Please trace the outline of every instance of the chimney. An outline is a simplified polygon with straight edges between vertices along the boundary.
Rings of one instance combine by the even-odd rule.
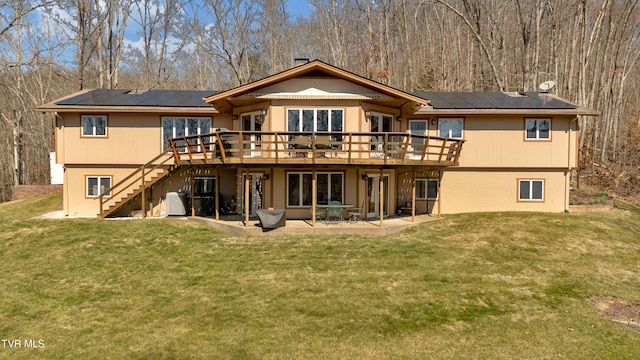
[[[299,57],[301,58],[294,58],[294,66],[304,65],[305,64],[309,63],[309,58],[305,58]]]

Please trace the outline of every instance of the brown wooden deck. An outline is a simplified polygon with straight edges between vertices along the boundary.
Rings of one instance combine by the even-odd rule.
[[[400,133],[380,133],[364,132],[360,133],[282,132],[222,131],[220,132],[168,139],[177,165],[199,165],[203,164],[222,165],[294,165],[298,166],[327,165],[394,166],[457,166],[462,146],[464,140]]]

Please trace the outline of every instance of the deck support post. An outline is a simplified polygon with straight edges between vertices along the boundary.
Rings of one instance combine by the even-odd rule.
[[[191,206],[191,216],[194,217],[195,215],[195,210],[194,191],[194,177],[193,168],[191,165],[189,169],[190,171],[190,196],[191,202],[190,200]]]
[[[146,202],[145,181],[145,168],[144,164],[141,168],[141,215],[143,219],[146,218]]]
[[[437,203],[438,201],[438,208],[437,217],[440,218],[441,216],[441,202],[442,196],[441,191],[442,175],[443,177],[442,170],[440,169],[438,169],[438,176],[439,180],[438,183],[438,187],[437,192],[438,198]]]
[[[379,207],[380,223],[380,227],[383,227],[384,209],[385,201],[384,203],[384,198],[385,194],[384,193],[383,171],[384,170],[380,169],[379,184]]]
[[[220,188],[219,181],[220,183],[218,168],[216,165],[215,170],[215,185],[214,190],[215,192],[214,203],[215,218],[218,222],[219,218],[219,193],[220,195],[219,186]]]
[[[315,226],[316,220],[316,216],[317,196],[317,189],[316,176],[316,172],[315,168],[313,168],[312,173],[312,207],[311,211],[312,217],[312,226]]]
[[[412,201],[411,199],[412,206],[412,210],[411,208],[412,214],[412,222],[415,222],[416,205],[415,200],[416,202],[416,171],[414,167],[412,175]]]
[[[248,169],[245,169],[244,175],[245,173],[244,185],[245,189],[244,194],[244,201],[245,221],[245,228],[248,227],[250,209],[249,208],[249,198],[250,182]]]

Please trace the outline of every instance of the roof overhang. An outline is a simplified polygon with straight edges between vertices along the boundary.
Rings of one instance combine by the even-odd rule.
[[[133,107],[111,106],[65,106],[45,104],[36,108],[36,111],[41,112],[74,113],[149,113],[172,114],[190,114],[211,115],[220,113],[216,109],[212,108],[192,107],[163,107],[159,106],[151,107]]]
[[[437,116],[444,115],[457,115],[461,116],[482,115],[501,115],[546,116],[559,116],[563,115],[574,116],[600,116],[599,112],[594,110],[583,108],[577,108],[575,109],[424,109],[415,113],[415,115],[433,115]]]

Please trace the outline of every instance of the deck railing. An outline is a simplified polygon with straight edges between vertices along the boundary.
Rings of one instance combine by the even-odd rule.
[[[254,163],[258,160],[265,163],[304,163],[321,158],[333,163],[346,163],[363,162],[374,164],[382,162],[399,164],[424,163],[446,165],[457,165],[464,140],[403,133],[345,132],[274,132],[252,131],[221,131],[213,133],[174,138],[168,140],[176,161],[198,161],[206,163]]]

